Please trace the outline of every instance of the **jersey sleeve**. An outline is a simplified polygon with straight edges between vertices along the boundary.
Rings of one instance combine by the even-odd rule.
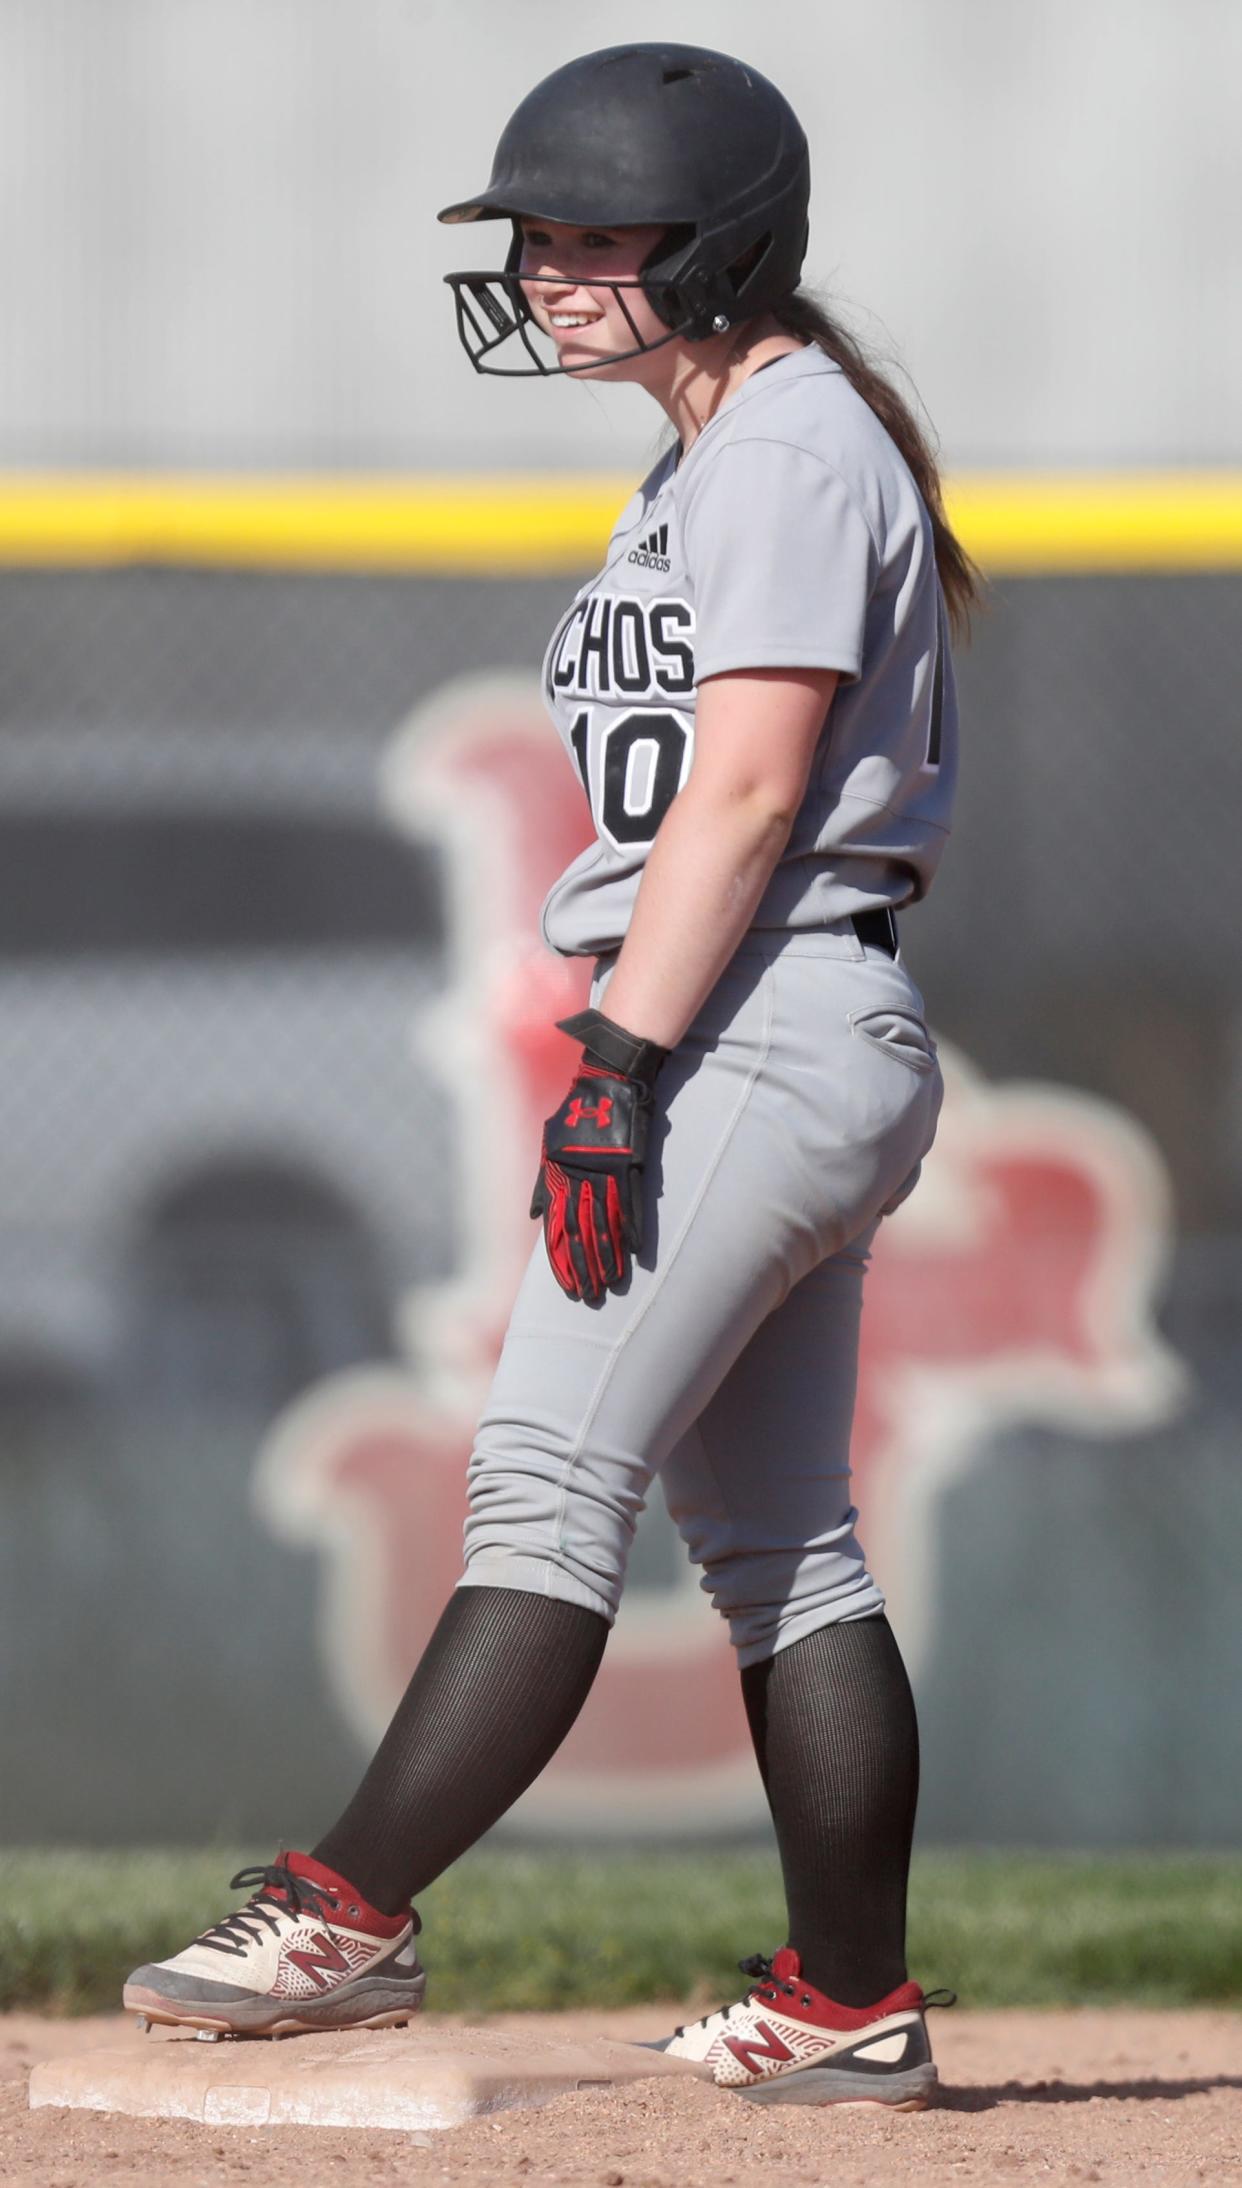
[[[687,495],[682,517],[685,552],[694,590],[696,622],[695,659],[698,679],[725,671],[777,667],[834,668],[853,679],[861,670],[867,609],[879,573],[880,554],[862,511],[842,477],[822,459],[790,443],[749,437],[728,443],[712,454]]]

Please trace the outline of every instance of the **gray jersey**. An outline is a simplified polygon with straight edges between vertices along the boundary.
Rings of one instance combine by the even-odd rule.
[[[595,954],[618,948],[627,930],[646,854],[693,761],[697,679],[726,671],[781,667],[837,669],[842,676],[793,831],[752,922],[758,930],[822,928],[857,910],[918,900],[930,885],[947,834],[956,772],[957,719],[953,678],[928,512],[894,443],[835,363],[813,346],[780,359],[748,378],[677,466],[675,447],[657,463],[615,526],[604,570],[581,591],[554,634],[544,662],[544,689],[556,726],[584,782],[598,837],[553,887],[544,909],[544,937],[562,954]]]

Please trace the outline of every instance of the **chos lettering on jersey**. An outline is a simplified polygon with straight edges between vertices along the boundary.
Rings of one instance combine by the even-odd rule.
[[[686,600],[591,591],[575,603],[556,640],[548,662],[548,697],[618,700],[686,696],[695,691],[694,610]]]

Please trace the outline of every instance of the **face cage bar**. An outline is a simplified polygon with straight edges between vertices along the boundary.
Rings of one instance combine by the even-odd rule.
[[[688,318],[654,342],[643,341],[621,292],[627,289],[645,292],[646,284],[640,280],[608,281],[593,277],[587,285],[574,277],[537,276],[541,286],[558,284],[571,289],[584,285],[610,290],[622,313],[636,344],[632,349],[606,354],[577,367],[550,363],[540,356],[527,329],[532,317],[518,272],[506,271],[453,273],[442,277],[453,292],[459,338],[476,372],[502,377],[573,376],[657,350],[678,337],[688,335],[693,322]],[[485,361],[516,333],[530,361],[527,365],[493,363]],[[727,330],[727,321],[712,328],[719,333]]]

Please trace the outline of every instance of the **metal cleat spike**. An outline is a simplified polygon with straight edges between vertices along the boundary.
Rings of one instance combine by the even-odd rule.
[[[135,2023],[136,2029],[139,2033],[149,2034],[152,2025],[148,2017],[142,2014],[137,2014]]]
[[[214,2043],[220,2041],[222,2032],[215,2029],[202,2028],[195,2031],[197,2041]]]

